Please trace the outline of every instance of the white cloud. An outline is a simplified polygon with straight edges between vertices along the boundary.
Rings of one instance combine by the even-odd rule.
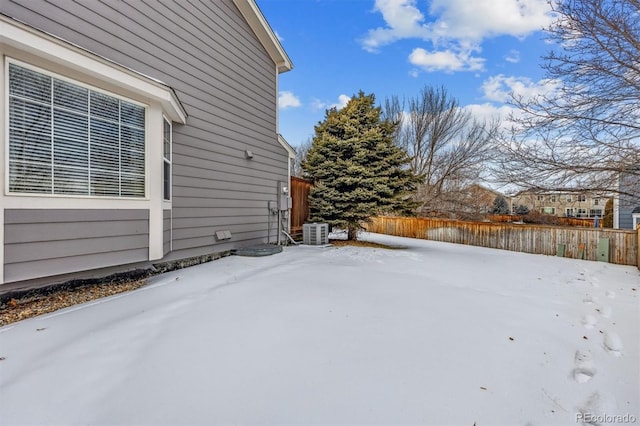
[[[455,52],[451,50],[437,51],[429,52],[421,48],[415,48],[409,56],[409,62],[414,65],[419,67],[427,71],[433,71],[440,70],[448,72],[459,71],[471,71],[482,70],[484,65],[484,58],[471,56],[471,52]]]
[[[338,102],[330,105],[331,108],[335,107],[337,109],[341,109],[345,107],[351,98],[350,96],[343,94],[342,94],[338,96]]]
[[[300,107],[301,105],[299,98],[289,91],[281,91],[279,93],[278,102],[279,108],[284,109],[292,107]]]
[[[522,77],[507,76],[501,74],[491,77],[484,81],[481,87],[487,100],[497,102],[507,102],[513,96],[521,97],[525,100],[530,99],[535,96],[548,94],[559,88],[559,82],[553,80],[545,79],[535,82],[528,78]]]
[[[504,58],[507,62],[514,63],[519,63],[520,61],[520,52],[517,50],[513,49],[509,51],[509,52]]]
[[[485,38],[503,35],[522,37],[541,29],[552,22],[552,12],[547,0],[432,0],[429,12],[433,16],[438,16],[434,29],[440,37],[444,37],[479,41]]]
[[[541,29],[552,22],[552,12],[547,0],[432,0],[426,16],[419,8],[416,0],[376,0],[373,11],[381,13],[387,26],[369,30],[366,36],[361,42],[364,49],[373,53],[384,46],[402,39],[418,39],[430,42],[432,49],[430,53],[424,48],[414,48],[412,63],[423,63],[422,67],[428,70],[467,71],[482,69],[483,58],[472,57],[472,52],[479,52],[482,41],[488,38],[506,35],[521,38]],[[505,60],[517,61],[519,57],[512,51]]]
[[[281,42],[285,41],[283,40],[285,39],[281,36],[279,34],[277,31],[274,31],[276,38]]]
[[[313,98],[311,104],[310,104],[312,109],[315,110],[319,110],[326,109],[327,105],[326,102],[324,102],[317,98]]]
[[[379,47],[386,45],[403,38],[428,38],[430,31],[428,27],[423,23],[425,17],[416,6],[416,0],[376,0],[374,10],[381,13],[388,27],[369,30],[367,37],[362,40],[363,49],[373,52],[377,51]]]
[[[511,115],[519,116],[520,110],[511,106],[507,105],[496,106],[490,103],[485,103],[483,104],[471,104],[464,107],[466,111],[470,112],[473,118],[479,121],[489,122],[496,119],[500,120],[502,128],[509,128],[511,125],[508,119]]]
[[[340,94],[338,98],[337,102],[333,103],[326,102],[316,98],[313,99],[311,105],[312,109],[317,110],[334,108],[338,109],[342,109],[348,102],[352,98],[349,96],[344,94]]]

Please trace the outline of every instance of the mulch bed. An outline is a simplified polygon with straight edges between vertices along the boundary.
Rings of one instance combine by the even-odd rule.
[[[32,317],[49,313],[74,305],[140,288],[146,284],[146,278],[128,281],[104,282],[82,285],[64,285],[42,289],[33,290],[2,301],[0,305],[0,326],[6,325]]]

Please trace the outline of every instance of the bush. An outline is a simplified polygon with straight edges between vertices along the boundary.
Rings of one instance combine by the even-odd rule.
[[[524,223],[538,224],[549,225],[559,225],[560,221],[558,217],[553,215],[545,214],[541,213],[537,211],[532,211],[522,217]]]

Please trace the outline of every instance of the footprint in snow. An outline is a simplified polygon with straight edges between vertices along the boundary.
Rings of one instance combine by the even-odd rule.
[[[575,367],[572,372],[572,375],[575,381],[579,383],[585,383],[589,381],[596,373],[595,366],[591,353],[588,351],[584,351],[578,350],[575,354]]]
[[[605,318],[609,318],[610,317],[612,313],[612,309],[610,306],[606,305],[597,309],[601,316]]]
[[[592,315],[585,315],[582,320],[582,323],[585,328],[590,329],[594,328],[597,324],[598,322],[596,318]]]
[[[599,418],[606,418],[606,415],[615,412],[617,409],[617,403],[614,397],[610,394],[596,391],[597,392],[592,393],[583,406],[578,408],[579,413],[583,414],[583,424],[596,425],[601,424],[597,422]]]
[[[623,344],[622,340],[618,334],[614,332],[606,332],[604,336],[604,349],[612,355],[618,357],[622,355]]]
[[[606,294],[607,297],[611,299],[615,298],[615,292],[611,291],[607,291]]]
[[[594,304],[598,303],[598,298],[595,296],[587,295],[583,300],[584,303],[587,304]]]

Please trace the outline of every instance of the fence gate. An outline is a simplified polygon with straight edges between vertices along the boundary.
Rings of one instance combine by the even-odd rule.
[[[312,183],[304,179],[291,176],[291,195],[292,199],[291,218],[291,235],[296,239],[302,239],[302,234],[303,224],[307,221],[309,214],[309,209],[308,198]]]

